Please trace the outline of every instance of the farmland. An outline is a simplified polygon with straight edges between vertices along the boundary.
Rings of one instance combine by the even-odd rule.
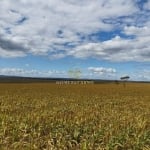
[[[110,150],[149,150],[150,148],[150,83],[128,83],[125,88],[122,84],[109,83],[105,84],[69,85],[60,85],[53,83],[1,83],[0,86],[0,149],[3,150],[46,150]]]

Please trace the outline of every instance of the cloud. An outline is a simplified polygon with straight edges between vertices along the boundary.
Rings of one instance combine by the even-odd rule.
[[[142,71],[136,71],[136,72],[132,74],[132,79],[139,81],[150,81],[150,70],[144,69],[140,70]]]
[[[135,35],[137,37],[143,37],[148,36],[149,38],[150,34],[150,26],[137,27],[135,26],[125,26],[124,29],[124,33],[127,35]]]
[[[150,0],[148,0],[147,3],[145,3],[144,7],[145,9],[150,10]]]
[[[4,39],[0,37],[0,57],[10,58],[15,57],[13,58],[18,57],[22,57],[26,56],[27,50],[25,47],[21,46],[21,43],[18,43],[14,41],[8,39]]]
[[[119,36],[117,36],[109,40],[101,42],[91,43],[87,43],[79,46],[74,49],[72,49],[69,53],[74,56],[78,58],[83,58],[92,57],[106,60],[115,61],[150,61],[150,44],[149,46],[150,40],[150,24],[146,23],[147,26],[140,27],[132,26],[125,26],[122,32],[124,35],[129,36],[133,36],[133,38],[123,38]]]
[[[46,1],[38,0],[37,1],[33,0],[28,1],[22,0],[19,1],[15,0],[14,1],[8,0],[0,0],[0,8],[1,12],[0,17],[0,31],[2,39],[9,39],[8,42],[13,43],[14,40],[19,43],[24,47],[28,47],[29,52],[32,54],[48,54],[54,51],[53,48],[59,45],[63,45],[67,42],[74,43],[75,45],[80,43],[81,39],[77,34],[78,33],[85,35],[101,30],[110,30],[115,27],[112,24],[106,23],[102,20],[112,17],[116,18],[123,15],[130,15],[137,11],[137,10],[132,0],[120,0],[114,1],[110,0],[106,2],[103,0],[94,1],[84,0],[82,2],[78,0],[74,1],[75,0],[66,0],[68,1],[60,0],[54,0],[56,1],[50,0]],[[7,47],[3,47],[3,50],[7,50]]]
[[[79,74],[80,78],[99,78],[103,79],[102,78],[106,79],[106,77],[108,78],[112,77],[111,78],[115,76],[116,72],[116,69],[112,68],[96,67],[89,67],[86,69],[80,71],[82,72],[78,73],[79,69],[75,70],[63,71],[59,70],[44,70],[42,71],[34,69],[30,69],[16,68],[0,68],[0,75],[16,76],[31,77],[62,77],[66,78],[71,77],[76,78],[77,76],[77,79]],[[71,71],[73,72],[71,73],[70,71]]]
[[[111,75],[116,73],[116,69],[112,68],[96,67],[88,67],[88,70],[93,73],[95,74],[104,75]]]
[[[59,77],[66,76],[67,73],[65,71],[51,70],[41,71],[34,69],[30,69],[26,70],[28,69],[16,68],[0,68],[0,73],[1,75],[18,76],[34,77]]]
[[[43,55],[52,59],[59,59],[67,56],[71,56],[81,58],[86,58],[90,57],[112,61],[149,61],[150,49],[148,42],[150,42],[149,38],[150,24],[147,20],[150,15],[146,7],[149,3],[149,0],[144,6],[144,11],[140,10],[137,6],[137,1],[129,0],[93,0],[95,1],[87,0],[49,0],[45,1],[39,0],[19,0],[21,1],[13,0],[1,0],[0,3],[0,57],[24,57],[28,55]],[[95,33],[114,31],[118,29],[122,31],[123,37],[119,36],[113,37],[105,41],[93,41],[89,40],[88,36]],[[135,38],[124,38],[132,36]]]
[[[148,36],[142,37],[138,37],[134,39],[124,39],[118,36],[114,37],[116,38],[102,42],[94,43],[89,43],[82,45],[79,46],[69,52],[69,54],[74,56],[78,58],[85,58],[90,57],[107,60],[112,61],[149,61],[150,51],[150,47],[148,43],[150,42],[150,38]]]
[[[119,80],[121,76],[125,76],[128,75],[130,76],[130,80],[134,80],[141,81],[141,80],[146,81],[150,81],[150,70],[144,69],[140,70],[142,71],[130,72],[132,73],[122,75],[122,72],[119,71],[114,68],[98,67],[89,67],[84,70],[82,70],[81,77],[82,78],[88,78],[106,79],[110,79]],[[0,75],[18,76],[29,77],[62,77],[60,78],[64,77],[65,78],[70,77],[70,74],[68,74],[68,71],[54,70],[44,70],[42,71],[34,69],[30,69],[16,68],[0,68]]]
[[[26,52],[28,51],[27,48],[26,48],[19,43],[15,41],[8,39],[4,39],[0,37],[0,55],[4,57],[16,57],[21,56],[19,57],[26,56]]]

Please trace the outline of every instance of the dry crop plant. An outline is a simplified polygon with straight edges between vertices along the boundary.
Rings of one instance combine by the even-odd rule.
[[[150,119],[149,121],[150,113],[150,84],[136,84],[127,83],[129,88],[125,88],[121,85],[111,84],[69,85],[59,85],[47,83],[34,83],[30,84],[0,84],[0,149],[5,150],[30,150],[28,149],[35,150],[68,150],[120,150],[150,150]]]

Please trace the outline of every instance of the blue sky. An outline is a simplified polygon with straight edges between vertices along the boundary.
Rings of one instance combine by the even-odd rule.
[[[10,75],[40,77],[76,77],[69,74],[70,71],[75,72],[80,70],[80,78],[114,79],[118,79],[122,76],[127,75],[131,76],[131,80],[139,80],[150,81],[150,4],[150,0],[92,0],[94,1],[88,0],[49,0],[45,1],[39,0],[1,0],[0,3],[0,74],[6,75]]]

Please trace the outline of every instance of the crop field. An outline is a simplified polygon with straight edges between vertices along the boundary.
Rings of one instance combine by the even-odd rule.
[[[122,84],[109,83],[105,84],[70,85],[60,85],[52,83],[1,83],[0,86],[0,150],[150,150],[150,83],[128,83],[125,88]]]

